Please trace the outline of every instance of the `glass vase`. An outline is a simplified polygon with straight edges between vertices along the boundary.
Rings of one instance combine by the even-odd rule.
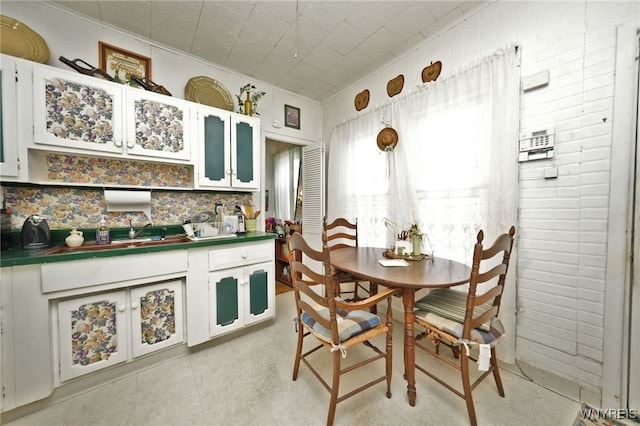
[[[416,257],[420,255],[421,253],[421,244],[422,240],[421,236],[412,236],[412,243],[413,247],[412,256]]]

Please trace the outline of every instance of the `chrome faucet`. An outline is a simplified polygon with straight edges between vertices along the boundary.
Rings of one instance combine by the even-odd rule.
[[[143,227],[137,231],[133,228],[132,223],[132,218],[128,218],[128,219],[130,223],[130,229],[128,234],[130,239],[134,239],[138,237],[146,228],[152,225],[151,223],[148,223]]]

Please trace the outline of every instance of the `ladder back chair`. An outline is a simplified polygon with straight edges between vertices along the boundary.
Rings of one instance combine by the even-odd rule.
[[[333,424],[337,404],[378,383],[386,381],[386,397],[391,398],[392,352],[392,322],[391,297],[395,290],[385,290],[368,299],[356,302],[347,302],[336,296],[336,283],[331,271],[329,246],[323,244],[322,252],[312,249],[300,234],[296,232],[287,239],[296,307],[296,316],[295,320],[298,335],[292,380],[297,380],[300,365],[302,361],[331,395],[327,420],[327,425]],[[385,364],[385,374],[374,378],[341,396],[339,390],[341,376],[358,368],[366,366],[378,360],[383,360]],[[333,362],[331,384],[328,384],[321,373],[322,362],[317,358],[324,353],[330,353]],[[347,358],[349,349],[361,343],[374,351],[368,356],[358,351],[354,352],[353,359],[346,366],[341,366],[342,358]],[[379,317],[365,309],[385,300],[387,301],[387,311],[385,323]],[[296,258],[319,262],[324,272],[319,273]],[[383,339],[384,349],[379,349],[370,340],[379,336]],[[325,285],[325,290],[318,288],[314,290],[314,287]]]
[[[426,330],[416,339],[416,347],[435,357],[460,371],[462,379],[462,392],[416,362],[416,368],[465,400],[470,421],[473,426],[478,425],[471,391],[486,377],[492,372],[500,396],[505,397],[496,356],[496,346],[504,338],[504,328],[498,316],[514,239],[515,229],[512,225],[508,233],[500,235],[490,247],[483,248],[484,234],[482,230],[478,233],[474,251],[468,290],[462,291],[455,290],[451,287],[435,289],[415,303],[414,321]],[[485,371],[471,384],[469,359],[479,363],[479,369]],[[451,348],[455,361],[440,354],[439,347],[441,343]],[[478,346],[478,354],[469,352]]]
[[[331,250],[350,247],[358,247],[358,230],[357,219],[353,224],[344,218],[338,218],[328,224],[326,216],[323,219],[323,243],[328,245]],[[352,298],[346,299],[355,301],[363,299],[359,294],[359,290],[363,292],[364,297],[369,297],[377,292],[377,284],[372,282],[363,281],[345,272],[338,271],[334,271],[333,274],[338,284],[337,290],[338,295],[349,294],[353,294]],[[353,290],[342,290],[348,284],[353,284]],[[372,312],[376,313],[376,307],[372,306]]]

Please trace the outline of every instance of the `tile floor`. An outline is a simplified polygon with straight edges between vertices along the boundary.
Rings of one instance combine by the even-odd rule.
[[[296,337],[292,321],[295,311],[292,291],[277,296],[277,316],[271,324],[218,345],[214,345],[153,367],[73,397],[43,410],[8,423],[12,426],[39,425],[229,425],[321,425],[326,423],[329,395],[303,364],[297,382],[291,379]],[[381,383],[339,404],[334,425],[469,425],[464,401],[417,371],[417,401],[415,407],[409,407],[402,372],[402,324],[396,323],[394,330],[394,365],[391,400],[385,397],[385,385]],[[492,380],[488,377],[474,392],[479,425],[572,425],[581,404],[530,382],[509,365],[501,370],[507,397],[500,398]],[[321,353],[326,369],[330,373],[330,358]],[[348,387],[350,380],[344,380],[343,388]]]

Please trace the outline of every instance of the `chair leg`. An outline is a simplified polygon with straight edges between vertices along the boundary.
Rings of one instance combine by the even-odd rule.
[[[493,374],[500,397],[504,397],[505,395],[498,366],[498,364],[495,347],[491,347],[491,359],[490,361],[493,368]]]
[[[333,376],[331,390],[331,394],[329,410],[327,421],[327,426],[331,426],[334,420],[338,396],[339,392],[341,361],[341,351],[334,351],[333,354]]]
[[[377,294],[378,290],[378,284],[374,282],[370,282],[369,285],[369,297],[373,296],[373,295]],[[370,312],[374,314],[377,314],[377,305],[374,305],[370,307]]]
[[[387,392],[386,394],[387,398],[391,398],[392,394],[391,393],[392,366],[392,339],[393,323],[391,309],[391,304],[389,301],[387,309],[388,311],[387,313],[386,324],[389,329],[386,336],[386,372]]]
[[[471,426],[477,426],[477,422],[475,410],[472,395],[469,372],[469,358],[467,353],[465,349],[460,351],[461,370],[463,386],[464,398],[466,403]]]
[[[304,330],[302,325],[298,324],[299,329],[298,330],[298,339],[295,358],[294,362],[293,377],[293,381],[297,380],[298,373],[301,360],[304,335]]]

